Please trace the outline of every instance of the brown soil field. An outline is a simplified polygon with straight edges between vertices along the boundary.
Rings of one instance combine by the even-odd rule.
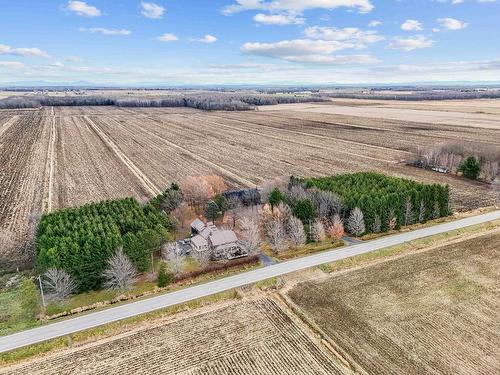
[[[191,175],[217,174],[225,178],[230,186],[254,186],[266,179],[282,175],[315,176],[354,171],[377,171],[430,183],[448,183],[452,187],[452,207],[459,211],[498,204],[500,193],[494,186],[406,166],[404,161],[412,158],[417,147],[437,144],[449,140],[470,140],[500,147],[500,131],[490,128],[487,122],[482,130],[472,126],[453,126],[435,123],[397,120],[280,109],[295,107],[270,106],[271,111],[223,112],[205,112],[187,108],[125,108],[102,106],[98,107],[49,107],[36,110],[0,110],[0,230],[12,232],[20,240],[30,239],[31,220],[42,212],[104,199],[132,196],[142,201],[158,193],[170,183]]]
[[[404,102],[400,101],[382,100],[332,99],[332,102],[321,103],[282,104],[275,106],[263,106],[258,109],[265,111],[272,111],[276,110],[345,115],[394,120],[473,127],[477,128],[500,129],[499,117],[500,113],[494,105],[500,106],[500,99],[483,100],[489,104],[483,104],[481,100],[474,100],[475,104],[460,107],[460,102],[452,105],[453,101],[434,101],[432,105],[428,102],[414,101]]]
[[[60,351],[41,358],[29,361],[0,370],[0,374],[148,374],[293,374],[343,374],[347,371],[328,354],[319,342],[310,335],[302,324],[289,316],[282,306],[273,299],[260,297],[252,300],[240,301],[202,313],[196,312],[187,317],[175,317],[170,321],[151,324],[147,329],[142,328],[137,330],[72,349]]]
[[[494,232],[460,242],[446,245],[359,268],[335,273],[325,280],[301,283],[288,293],[289,298],[326,334],[345,356],[361,370],[371,374],[491,374],[498,373],[500,366],[500,303],[498,292],[500,284],[500,232]]]

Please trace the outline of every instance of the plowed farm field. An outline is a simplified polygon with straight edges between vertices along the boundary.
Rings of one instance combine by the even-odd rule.
[[[301,324],[295,320],[272,298],[260,298],[250,301],[238,302],[206,312],[199,313],[137,330],[78,348],[67,350],[5,369],[0,369],[0,374],[163,374],[267,374],[272,375],[286,374],[323,375],[343,374],[347,372]]]
[[[448,140],[471,140],[500,146],[500,132],[488,124],[479,129],[477,120],[473,126],[460,126],[315,112],[289,110],[277,105],[274,110],[243,112],[205,112],[183,108],[123,108],[103,107],[49,107],[36,110],[0,110],[0,231],[7,232],[22,245],[31,238],[36,219],[41,213],[103,199],[131,196],[143,201],[163,190],[170,183],[191,175],[218,174],[231,186],[253,186],[268,178],[285,175],[314,176],[361,170],[377,171],[427,182],[449,183],[452,188],[452,204],[456,211],[491,205],[498,202],[499,192],[491,186],[406,166],[404,161],[410,158],[418,146],[428,146]]]
[[[369,374],[482,374],[498,374],[500,367],[500,301],[498,293],[500,286],[500,233],[496,231],[479,237],[386,261],[381,263],[336,274],[323,281],[301,283],[289,293],[289,297],[312,319],[335,344],[347,359]]]

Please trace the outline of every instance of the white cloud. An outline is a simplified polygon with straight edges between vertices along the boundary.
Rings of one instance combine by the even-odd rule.
[[[109,29],[100,27],[88,28],[82,28],[84,27],[78,29],[82,32],[95,33],[100,33],[104,35],[112,35],[127,36],[132,34],[132,32],[128,30],[124,29]]]
[[[397,50],[411,51],[416,49],[429,48],[433,46],[433,41],[429,39],[422,35],[418,35],[406,38],[395,37],[391,43],[389,44],[387,48]]]
[[[439,18],[438,21],[442,27],[443,27],[449,30],[458,30],[466,28],[469,24],[469,23],[459,20],[452,18]]]
[[[268,15],[259,13],[254,16],[254,21],[260,23],[270,25],[278,25],[299,24],[303,24],[305,19],[292,14],[272,14]]]
[[[1,44],[0,45],[0,55],[10,55],[21,56],[42,57],[46,58],[50,57],[48,53],[38,48],[13,48],[7,45]]]
[[[407,19],[402,25],[401,23],[401,29],[405,31],[419,31],[423,29],[422,26],[422,25],[419,21],[411,19]]]
[[[64,67],[64,64],[61,62],[58,61],[48,64],[49,67],[54,68],[60,68]]]
[[[319,40],[332,41],[343,41],[352,43],[355,48],[365,48],[367,44],[375,43],[385,39],[384,37],[378,34],[377,31],[364,31],[354,27],[339,29],[332,27],[327,27],[313,26],[305,29],[304,34],[307,38]]]
[[[354,8],[363,13],[370,12],[374,7],[369,0],[267,0],[236,0],[236,3],[227,6],[223,9],[223,13],[230,14],[250,10],[265,10],[273,12],[293,12],[297,14],[309,9],[334,9],[340,7]]]
[[[329,41],[323,40],[301,39],[288,40],[272,43],[245,43],[241,48],[241,52],[248,54],[276,58],[293,62],[298,62],[328,64],[368,63],[376,61],[372,56],[366,55],[340,56],[332,56],[334,52],[355,47],[353,44],[335,40]]]
[[[67,4],[67,9],[77,14],[77,15],[89,17],[97,17],[102,15],[101,11],[97,8],[93,6],[88,5],[86,2],[82,1],[78,1],[74,0],[76,1],[68,1]]]
[[[164,7],[154,3],[146,2],[141,2],[141,14],[146,17],[148,18],[155,19],[160,19],[163,15],[165,13],[165,9]]]
[[[162,35],[158,37],[157,36],[157,40],[164,42],[168,42],[177,41],[178,39],[178,37],[174,34],[170,33],[166,33]]]
[[[77,56],[72,55],[74,56],[67,56],[65,59],[66,61],[71,62],[80,62],[84,60],[81,57]]]
[[[205,34],[203,38],[195,39],[197,38],[191,38],[190,40],[194,42],[199,42],[208,44],[213,43],[217,41],[217,38],[214,36],[209,34]]]
[[[22,62],[12,61],[0,61],[0,68],[4,68],[12,70],[20,70],[25,68],[25,66]]]
[[[372,21],[367,25],[370,27],[377,27],[383,24],[381,23],[383,22],[376,20]]]

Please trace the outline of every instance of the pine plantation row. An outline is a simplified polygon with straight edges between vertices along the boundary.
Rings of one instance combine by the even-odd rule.
[[[419,183],[412,180],[387,176],[382,174],[369,172],[350,173],[326,177],[299,179],[293,179],[297,182],[305,183],[306,188],[314,188],[332,192],[340,196],[346,211],[345,218],[356,207],[360,208],[363,214],[366,229],[365,233],[376,232],[385,232],[391,229],[398,229],[402,226],[446,216],[451,214],[449,202],[450,196],[450,190],[448,185],[430,184]]]
[[[42,273],[52,267],[63,269],[72,275],[77,283],[80,292],[93,289],[99,289],[102,285],[102,272],[106,267],[107,260],[113,255],[117,248],[123,247],[124,251],[140,272],[147,270],[150,264],[150,253],[160,246],[161,239],[168,237],[168,231],[172,226],[168,218],[150,204],[141,207],[135,199],[131,198],[116,200],[109,200],[97,203],[88,204],[77,208],[68,208],[43,216],[38,227],[37,240],[37,268]]]

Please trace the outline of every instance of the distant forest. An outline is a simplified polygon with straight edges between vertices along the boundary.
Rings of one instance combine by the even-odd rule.
[[[256,106],[281,104],[288,103],[300,103],[326,101],[329,99],[316,95],[284,95],[237,93],[226,94],[220,93],[205,93],[203,94],[193,94],[189,95],[179,94],[167,95],[156,98],[115,98],[102,95],[86,96],[53,96],[47,95],[15,96],[6,98],[0,100],[0,109],[9,109],[38,108],[42,106],[108,106],[131,107],[187,107],[205,110],[224,110],[229,111],[254,110]]]

